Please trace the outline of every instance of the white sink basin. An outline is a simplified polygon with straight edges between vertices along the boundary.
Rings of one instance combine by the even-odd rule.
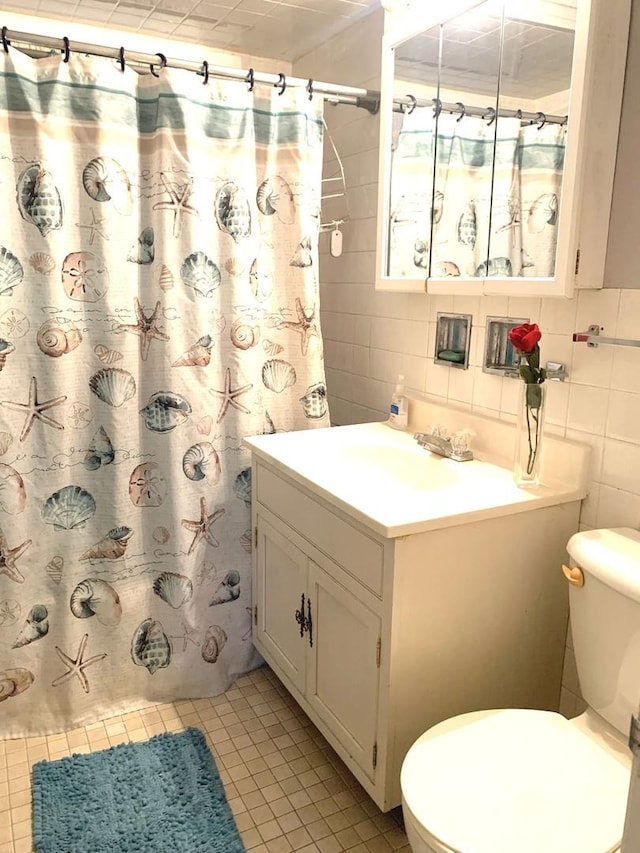
[[[343,477],[372,486],[377,490],[388,488],[400,488],[415,491],[420,491],[450,488],[459,483],[459,473],[451,462],[424,450],[415,443],[406,447],[404,441],[392,436],[392,440],[384,441],[388,436],[371,431],[357,430],[358,434],[362,441],[358,443],[336,441],[331,449],[332,457],[328,464],[337,466]]]
[[[477,460],[458,462],[437,455],[418,445],[411,434],[394,430],[382,422],[250,437],[244,442],[259,459],[282,471],[385,536],[394,537],[456,524],[464,520],[487,518],[580,499],[585,496],[585,489],[575,484],[544,486],[531,490],[520,489],[514,484],[511,470],[488,462]]]

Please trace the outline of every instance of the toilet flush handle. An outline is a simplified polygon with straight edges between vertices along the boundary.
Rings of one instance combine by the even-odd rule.
[[[575,586],[580,587],[584,586],[585,581],[583,571],[578,567],[569,567],[564,564],[562,566],[562,570],[569,583]]]

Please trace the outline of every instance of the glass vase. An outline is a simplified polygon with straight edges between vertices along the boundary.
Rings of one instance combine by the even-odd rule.
[[[514,480],[518,486],[536,488],[540,483],[540,478],[543,441],[544,416],[546,396],[546,385],[520,382],[521,387],[516,434],[514,466]]]

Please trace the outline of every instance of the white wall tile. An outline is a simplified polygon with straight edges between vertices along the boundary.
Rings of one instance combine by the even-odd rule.
[[[639,322],[640,314],[640,290],[620,290],[619,312],[616,331],[616,337],[625,338],[636,340],[640,339],[640,326]]]
[[[603,484],[623,489],[632,492],[638,488],[638,480],[640,476],[640,444],[636,444],[605,438],[601,478]]]
[[[494,414],[500,411],[502,392],[502,377],[489,374],[483,373],[480,368],[470,368],[473,370],[474,380],[472,402],[473,406],[491,410]]]
[[[567,426],[573,429],[603,435],[605,431],[609,393],[608,389],[572,384],[570,388],[567,421]]]
[[[486,326],[486,316],[499,317],[508,317],[509,301],[507,297],[501,296],[484,296],[480,301],[477,319],[474,315],[474,321],[480,326]],[[517,314],[515,318],[525,318],[526,314]]]
[[[450,371],[448,387],[448,399],[457,402],[463,402],[471,405],[473,398],[473,391],[475,380],[474,368],[464,370],[451,367]]]
[[[606,436],[616,438],[640,444],[640,395],[627,392],[612,390],[610,394],[610,400],[606,425]]]
[[[470,314],[474,318],[478,318],[480,311],[481,297],[477,296],[453,296],[453,312],[457,314]]]
[[[518,378],[503,380],[500,407],[501,413],[515,417],[517,415],[522,398],[522,392],[521,385],[523,384]]]
[[[451,370],[449,367],[434,363],[432,358],[426,358],[425,383],[425,392],[430,395],[447,398],[449,378]]]
[[[542,300],[537,298],[521,297],[508,297],[508,316],[517,318],[520,317],[530,317],[530,323],[540,325]]]
[[[561,427],[563,432],[567,421],[570,388],[568,384],[557,381],[547,381],[547,386],[545,408],[545,422],[549,425],[553,425]]]
[[[567,428],[566,433],[566,438],[589,445],[591,449],[589,468],[589,480],[597,482],[601,482],[602,461],[604,450],[604,437],[591,433]]]
[[[620,346],[612,347],[612,357],[611,388],[618,390],[628,391],[640,395],[640,348]],[[640,338],[640,324],[636,318],[636,330],[634,334]],[[640,317],[640,311],[637,316]]]
[[[574,299],[569,300],[563,299],[544,299],[542,303],[539,327],[545,336],[550,333],[569,335],[578,330],[576,326],[576,321],[577,301]]]
[[[599,528],[626,526],[636,529],[640,528],[640,495],[634,494],[609,486],[601,485],[595,526]]]
[[[371,321],[371,347],[419,356],[424,356],[426,352],[428,333],[428,323],[418,322],[389,318],[373,317]]]
[[[428,295],[428,302],[429,320],[435,322],[437,318],[437,313],[452,313],[454,309],[454,296],[440,296]]]

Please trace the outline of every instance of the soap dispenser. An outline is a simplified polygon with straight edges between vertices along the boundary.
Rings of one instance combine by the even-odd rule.
[[[406,430],[408,425],[408,400],[405,395],[404,382],[404,375],[399,375],[395,390],[391,398],[389,419],[388,423],[392,428],[400,430]]]

